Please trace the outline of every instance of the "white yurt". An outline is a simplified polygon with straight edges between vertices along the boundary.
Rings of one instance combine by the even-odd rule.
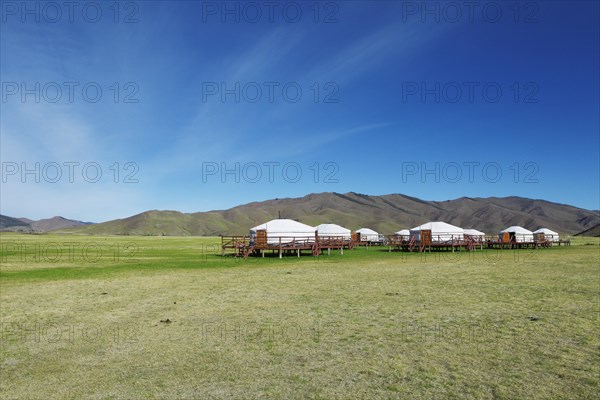
[[[360,241],[365,242],[365,241],[372,242],[378,242],[379,240],[379,234],[375,231],[368,228],[362,228],[355,231],[357,232],[355,233],[360,234]]]
[[[557,242],[560,240],[559,235],[558,233],[549,229],[545,228],[541,228],[533,232],[533,234],[538,234],[543,233],[544,235],[544,239],[550,241]]]
[[[465,238],[469,238],[477,242],[481,242],[485,240],[485,233],[477,230],[475,229],[464,229],[464,234]]]
[[[522,227],[518,226],[511,226],[499,232],[499,237],[502,241],[504,233],[509,233],[511,242],[523,243],[526,242],[533,242],[534,238],[532,232]]]
[[[316,230],[319,237],[337,237],[337,238],[341,237],[348,240],[351,239],[351,230],[336,224],[328,223],[330,224],[320,224],[313,229]]]
[[[278,244],[281,237],[281,243],[288,243],[294,241],[292,240],[314,239],[315,235],[315,228],[305,224],[289,219],[275,219],[254,227],[250,229],[250,239],[253,243],[255,239],[257,231],[265,230],[267,233],[267,244]]]
[[[410,232],[408,229],[405,229],[395,232],[395,235],[401,237],[402,240],[408,240],[410,236]]]
[[[416,240],[421,241],[421,230],[431,230],[431,239],[432,243],[447,242],[453,240],[464,240],[464,229],[441,221],[437,221],[435,222],[431,222],[415,227],[410,230],[410,234],[411,238],[416,236]]]

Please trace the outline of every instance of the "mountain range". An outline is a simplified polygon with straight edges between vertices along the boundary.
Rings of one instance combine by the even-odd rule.
[[[61,229],[71,228],[89,225],[92,223],[68,219],[60,216],[56,216],[51,218],[38,220],[37,221],[26,218],[17,218],[0,215],[0,231],[5,231],[26,232],[30,233],[35,232],[46,232]]]
[[[247,234],[249,228],[278,217],[294,219],[312,226],[332,222],[354,230],[366,226],[387,235],[404,228],[410,228],[429,221],[443,221],[466,228],[474,228],[490,234],[512,225],[519,225],[531,230],[545,227],[569,235],[593,228],[600,222],[600,212],[547,201],[518,197],[461,198],[445,201],[427,201],[401,194],[374,196],[351,192],[343,194],[328,192],[308,195],[300,198],[276,199],[242,205],[225,210],[191,213],[152,210],[126,218],[95,224],[87,224],[80,221],[64,220],[64,226],[59,227],[55,217],[51,228],[73,233],[103,235],[221,235]],[[19,218],[20,223],[42,230],[48,220],[28,222]],[[3,224],[15,218],[2,217]]]

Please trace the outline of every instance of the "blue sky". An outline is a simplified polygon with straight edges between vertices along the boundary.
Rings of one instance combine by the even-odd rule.
[[[429,200],[446,200],[460,197],[517,196],[539,198],[589,209],[600,209],[599,70],[599,4],[591,1],[483,2],[471,10],[461,2],[345,1],[341,2],[279,2],[270,9],[264,2],[140,1],[130,2],[82,2],[71,11],[60,1],[56,10],[41,2],[2,2],[1,44],[1,214],[36,219],[57,215],[96,222],[128,216],[151,209],[171,209],[188,212],[222,209],[249,202],[329,191],[375,194],[402,193]]]

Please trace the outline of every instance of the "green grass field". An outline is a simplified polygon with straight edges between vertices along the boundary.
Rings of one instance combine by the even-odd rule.
[[[0,299],[1,303],[0,398],[146,399],[276,398],[539,399],[591,399],[598,395],[600,370],[600,243],[598,238],[577,238],[572,246],[537,250],[415,254],[389,253],[385,248],[358,249],[316,258],[312,256],[240,260],[219,257],[218,238],[178,237],[105,237],[2,234],[1,238]]]

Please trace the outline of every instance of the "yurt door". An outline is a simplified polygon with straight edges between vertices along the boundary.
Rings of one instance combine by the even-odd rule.
[[[509,243],[510,241],[510,233],[506,232],[504,232],[502,238],[502,242],[505,243]]]
[[[431,230],[421,230],[421,244],[426,245],[431,245],[431,242],[432,234]]]
[[[259,248],[266,248],[267,246],[267,231],[265,230],[258,230],[256,233],[256,247]]]

